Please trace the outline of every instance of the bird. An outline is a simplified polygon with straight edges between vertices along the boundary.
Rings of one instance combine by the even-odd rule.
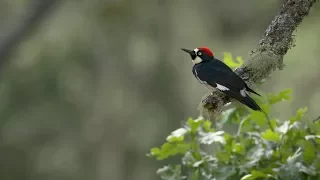
[[[205,85],[209,90],[217,89],[228,96],[240,102],[253,110],[263,112],[261,108],[249,95],[248,91],[249,92],[259,96],[261,95],[250,88],[249,88],[245,81],[233,71],[230,67],[220,60],[216,58],[211,50],[207,47],[202,47],[196,48],[192,50],[181,48],[183,51],[188,53],[191,57],[193,63],[192,72],[195,77],[200,83]]]

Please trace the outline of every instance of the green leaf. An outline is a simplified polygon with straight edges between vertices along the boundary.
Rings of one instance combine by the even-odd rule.
[[[217,131],[217,132],[201,133],[200,134],[199,142],[202,144],[212,144],[214,142],[218,142],[222,144],[226,143],[225,142],[224,135],[223,137],[224,131]]]
[[[258,126],[262,127],[266,126],[267,123],[265,114],[259,111],[253,111],[251,114],[251,118]]]
[[[191,179],[192,180],[199,180],[200,178],[200,173],[198,167],[197,170],[196,168],[192,174]]]
[[[307,140],[314,139],[320,139],[320,135],[309,135],[305,136],[306,141]]]
[[[161,148],[152,148],[151,151],[147,156],[152,157],[156,157],[158,161],[159,160],[163,160],[171,156],[174,156],[180,154],[185,154],[190,148],[191,150],[191,146],[190,144],[182,143],[166,143],[162,145]]]
[[[317,155],[316,152],[315,148],[311,142],[312,141],[304,141],[303,145],[304,145],[303,157],[305,162],[308,162],[306,163],[311,164],[313,162]]]
[[[213,132],[213,131],[212,127],[211,129],[212,123],[210,120],[206,120],[206,122],[205,120],[202,126],[203,128],[206,132]]]
[[[169,138],[168,137],[167,141],[172,143],[175,142],[180,142],[184,140],[184,136],[181,136],[177,137],[173,136]]]
[[[164,168],[159,168],[156,173],[162,178],[160,179],[167,180],[173,180],[184,179],[183,175],[182,177],[181,169],[181,165],[170,165],[166,166],[162,167]]]
[[[197,168],[202,164],[204,163],[204,160],[200,160],[200,161],[195,162],[192,166],[196,168]]]
[[[302,153],[301,152],[301,148],[299,147],[295,152],[295,153],[287,158],[287,163],[290,167],[291,166],[295,164],[297,163],[295,162],[298,162],[300,158]]]
[[[222,112],[221,115],[221,119],[220,123],[223,124],[224,124],[231,121],[235,121],[236,118],[237,120],[237,114],[236,116],[238,109],[236,108],[232,108],[228,109]]]
[[[244,119],[242,119],[239,126],[238,133],[236,134],[240,135],[241,132],[248,132],[253,131],[253,127],[250,120],[251,119],[251,115],[246,116]]]
[[[317,169],[320,169],[320,158],[316,158],[318,159],[315,159],[314,167]]]
[[[257,180],[264,179],[318,179],[320,175],[320,158],[318,150],[320,146],[320,121],[312,121],[304,117],[308,108],[302,108],[298,110],[294,116],[290,118],[280,119],[275,118],[270,119],[270,123],[275,131],[271,130],[268,120],[264,114],[260,112],[247,110],[247,108],[232,108],[221,113],[221,121],[217,122],[216,132],[211,121],[200,118],[196,119],[189,118],[185,126],[174,131],[167,137],[167,141],[160,147],[152,148],[148,156],[156,159],[161,160],[174,156],[175,159],[169,160],[169,162],[176,161],[178,157],[181,161],[181,165],[170,165],[160,169],[156,172],[164,179],[168,180],[197,179],[210,180],[215,179],[219,180],[238,179],[249,180],[253,179]],[[280,92],[275,95],[268,95],[268,102],[257,101],[265,111],[269,112],[273,104],[281,101],[290,99],[291,89]],[[238,133],[230,134],[223,131],[233,132],[238,126]],[[202,144],[214,144],[206,147]],[[260,129],[270,128],[265,130]]]
[[[241,180],[254,180],[260,178],[264,178],[273,177],[269,174],[266,174],[262,172],[258,171],[253,171],[255,170],[251,171],[251,174],[246,175],[241,178]]]
[[[232,54],[228,52],[225,52],[224,55],[224,63],[228,65],[230,68],[234,69],[241,66],[242,64],[243,66],[243,62],[244,62],[240,56],[238,56],[237,55],[236,60],[235,62],[232,58]]]
[[[214,179],[219,180],[226,180],[235,179],[234,177],[237,172],[236,167],[231,165],[224,165],[226,166],[222,166],[214,172],[214,178],[207,179],[210,180]]]
[[[277,131],[281,133],[282,134],[286,134],[288,131],[289,130],[291,129],[289,125],[291,123],[289,121],[286,121],[282,122],[282,126],[281,124],[278,128],[277,126]]]
[[[266,131],[261,134],[261,137],[266,140],[271,141],[280,142],[280,135],[276,132],[271,131],[273,130],[267,129]]]
[[[184,128],[180,128],[176,130],[171,133],[172,134],[168,136],[167,139],[168,142],[180,142],[184,140],[184,136],[188,131],[188,130]]]
[[[194,133],[192,134],[196,133],[196,132],[203,120],[202,119],[194,120],[191,118],[189,118],[187,122],[187,124],[190,128],[191,129],[191,133]]]
[[[278,128],[278,124],[276,120],[277,119],[270,119],[270,124],[274,130],[275,129]],[[269,125],[269,127],[270,127],[270,126]]]
[[[228,152],[218,152],[217,151],[216,156],[220,162],[228,163],[229,162],[231,158],[231,154]]]
[[[309,109],[306,107],[302,108],[301,108],[297,110],[296,115],[296,116],[290,118],[290,122],[291,124],[297,121],[300,121],[307,111]]]
[[[231,143],[233,139],[233,136],[227,133],[224,133],[224,137],[225,141]]]
[[[151,148],[150,153],[151,157],[153,155],[158,155],[162,152],[161,151],[159,148],[155,147],[153,148]]]
[[[232,143],[232,151],[235,153],[243,155],[242,154],[244,153],[244,149],[243,145],[239,144],[241,143],[236,143],[234,140]]]
[[[292,89],[287,89],[283,91],[282,91],[278,94],[276,95],[272,94],[268,94],[268,100],[269,104],[273,104],[286,100],[290,100],[291,98],[292,93]]]
[[[260,105],[260,106],[266,114],[269,114],[270,112],[270,108],[271,108],[269,103],[265,103],[267,104]]]
[[[252,140],[254,141],[250,143],[252,144],[246,145],[249,146],[247,149],[246,157],[248,161],[246,165],[250,167],[251,165],[255,166],[257,162],[261,161],[263,158],[265,154],[265,149],[261,143],[262,142],[257,143],[257,141]]]

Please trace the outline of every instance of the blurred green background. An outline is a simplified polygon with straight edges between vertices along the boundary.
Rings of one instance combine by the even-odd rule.
[[[172,130],[179,128],[182,122],[188,118],[198,116],[197,106],[207,90],[196,81],[191,72],[192,64],[188,56],[179,48],[194,48],[205,45],[211,48],[217,58],[223,59],[223,52],[230,52],[235,56],[241,56],[246,60],[250,51],[256,48],[263,33],[277,13],[282,2],[278,0],[261,1],[253,0],[204,0],[200,1],[184,0],[63,0],[56,4],[48,15],[14,49],[1,75],[0,90],[0,178],[4,180],[40,179],[45,180],[57,179],[64,180],[144,180],[159,179],[154,172],[162,165],[145,156],[151,147],[158,146]],[[273,108],[273,114],[278,117],[288,117],[301,107],[309,106],[309,117],[319,116],[320,86],[320,47],[320,6],[317,2],[295,33],[296,37],[296,45],[285,57],[286,68],[282,71],[276,71],[258,90],[267,93],[276,93],[287,88],[292,88],[294,100],[282,103]],[[0,0],[0,41],[5,39],[22,20],[26,14],[33,13],[30,4],[33,0]]]

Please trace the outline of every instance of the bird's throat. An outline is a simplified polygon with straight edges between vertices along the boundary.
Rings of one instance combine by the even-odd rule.
[[[193,61],[192,59],[193,64],[198,64],[202,62],[202,59],[201,58],[197,56]]]

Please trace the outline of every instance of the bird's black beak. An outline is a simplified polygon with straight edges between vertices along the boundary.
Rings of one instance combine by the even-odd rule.
[[[194,51],[186,49],[182,48],[180,49],[190,54],[191,56],[193,52]]]
[[[190,50],[182,48],[180,49],[186,52],[191,56],[192,60],[193,60],[197,57],[194,51],[192,50]]]

